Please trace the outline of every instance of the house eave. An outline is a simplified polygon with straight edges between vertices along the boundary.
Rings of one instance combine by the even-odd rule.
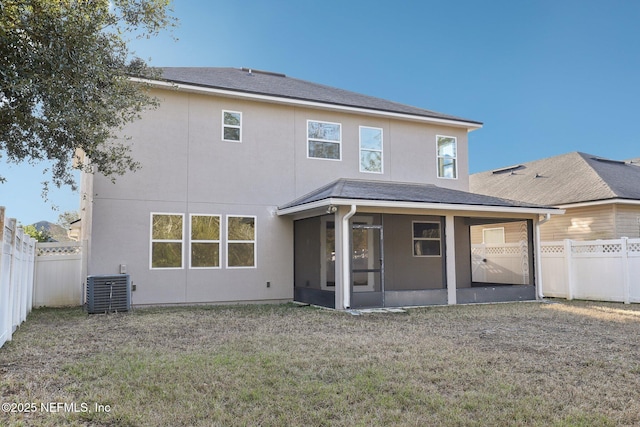
[[[565,210],[558,208],[536,207],[521,207],[499,206],[440,203],[415,202],[405,201],[365,200],[360,199],[328,198],[317,201],[280,209],[279,207],[276,212],[278,216],[297,215],[306,212],[322,212],[324,209],[328,214],[331,206],[350,206],[354,205],[361,208],[375,208],[387,210],[401,209],[422,210],[449,211],[495,213],[526,214],[527,215],[554,215],[563,214]]]
[[[177,90],[186,92],[211,95],[273,103],[329,110],[334,111],[355,113],[420,122],[425,123],[430,123],[467,129],[468,132],[482,128],[482,123],[431,117],[390,111],[371,109],[346,105],[326,103],[295,98],[290,98],[264,94],[217,88],[205,86],[201,86],[175,82],[154,80],[136,77],[130,77],[131,81],[148,85],[155,88]]]
[[[598,206],[612,204],[640,205],[640,200],[633,199],[615,198],[607,199],[588,201],[556,205],[557,208],[563,209],[578,208],[585,207]]]

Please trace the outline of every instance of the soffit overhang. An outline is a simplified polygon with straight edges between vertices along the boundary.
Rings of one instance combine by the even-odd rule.
[[[353,106],[328,103],[316,101],[284,97],[232,90],[165,81],[152,80],[132,77],[132,81],[148,85],[153,88],[164,89],[207,95],[212,95],[231,98],[310,108],[347,113],[368,115],[422,123],[426,123],[465,129],[469,132],[482,128],[481,123],[417,115]]]

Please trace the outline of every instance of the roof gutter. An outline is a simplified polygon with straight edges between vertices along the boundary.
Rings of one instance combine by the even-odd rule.
[[[130,77],[131,81],[145,84],[156,88],[165,89],[178,90],[195,93],[214,95],[259,101],[324,109],[388,117],[421,122],[432,123],[464,128],[469,132],[483,127],[481,123],[416,115],[412,114],[370,109],[345,105],[325,103],[316,101],[246,92],[236,90],[216,88],[196,85],[155,80],[137,77]]]
[[[558,208],[563,209],[576,208],[583,207],[596,206],[615,203],[619,204],[640,205],[640,200],[634,199],[614,198],[609,199],[604,199],[591,201],[571,203],[566,204],[556,205]]]

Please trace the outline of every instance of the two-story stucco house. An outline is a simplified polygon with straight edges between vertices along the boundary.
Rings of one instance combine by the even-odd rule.
[[[338,308],[400,306],[536,299],[536,243],[539,220],[559,210],[469,193],[468,166],[468,132],[481,128],[481,123],[267,72],[227,68],[163,68],[161,79],[148,82],[162,104],[123,131],[131,140],[134,158],[142,164],[141,170],[123,176],[114,183],[101,176],[84,175],[83,238],[88,244],[88,274],[129,273],[135,286],[133,304],[178,304],[293,300]],[[495,222],[518,222],[522,230],[521,260],[514,283],[500,286],[472,281],[470,227]]]

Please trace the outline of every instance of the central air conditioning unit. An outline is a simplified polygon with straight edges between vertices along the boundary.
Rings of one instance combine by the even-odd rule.
[[[131,303],[131,283],[129,274],[119,274],[115,275],[92,275],[87,277],[87,287],[86,291],[87,301],[87,310],[89,314],[129,311]]]

